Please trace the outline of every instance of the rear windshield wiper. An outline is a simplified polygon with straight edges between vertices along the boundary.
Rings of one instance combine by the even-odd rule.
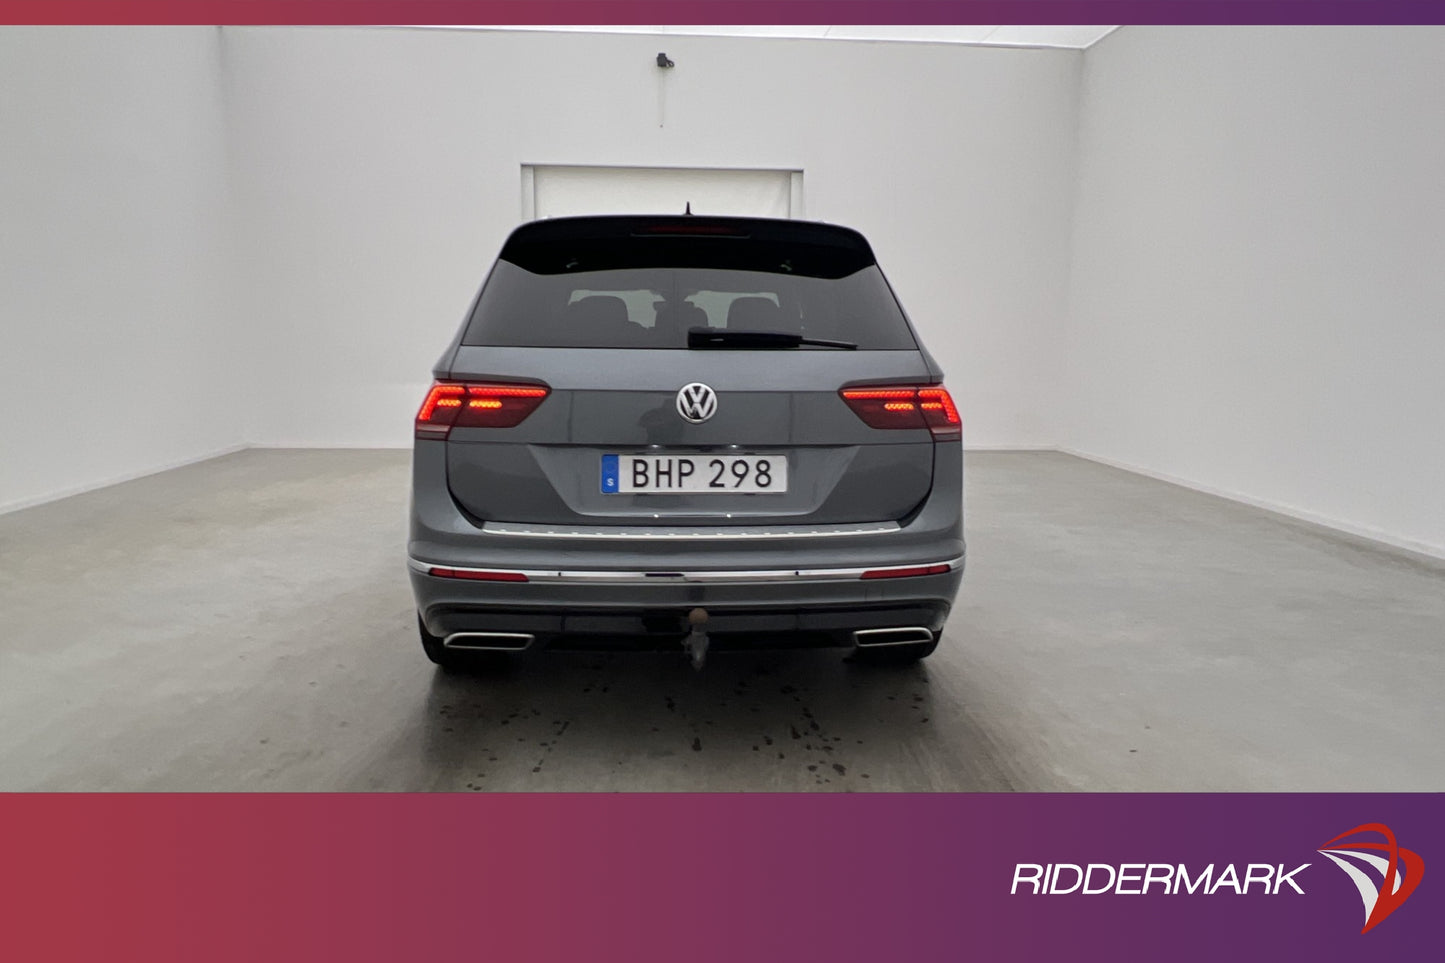
[[[786,349],[805,345],[852,350],[859,348],[855,342],[806,338],[801,335],[782,331],[759,331],[719,329],[704,327],[691,327],[688,332],[688,349]]]

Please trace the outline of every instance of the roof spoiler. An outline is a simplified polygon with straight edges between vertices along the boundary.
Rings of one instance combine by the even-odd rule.
[[[785,273],[824,278],[840,278],[877,263],[870,246],[859,232],[845,227],[811,221],[690,215],[560,217],[526,223],[512,231],[499,257],[534,273],[547,274],[660,267],[705,267]]]

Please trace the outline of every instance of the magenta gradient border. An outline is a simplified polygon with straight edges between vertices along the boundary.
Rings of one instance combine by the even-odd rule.
[[[765,22],[781,24],[956,23],[1073,24],[1106,23],[1143,24],[1424,24],[1445,22],[1445,5],[1437,0],[60,0],[0,0],[0,23],[375,24],[664,23],[675,24],[713,24]]]
[[[0,958],[19,960],[405,960],[465,958],[552,961],[933,960],[937,959],[1420,960],[1441,958],[1442,885],[1430,876],[1445,867],[1442,795],[260,795],[0,795]],[[1306,895],[1009,896],[1015,862],[1181,862],[1314,864],[1300,878]],[[1421,886],[1395,914],[1363,936],[1361,900],[1346,877],[1314,850],[1333,836],[1366,822],[1383,822],[1428,865]]]
[[[1445,794],[1134,795],[16,795],[0,795],[0,960],[123,960],[172,961],[496,959],[510,961],[711,961],[1136,960],[1425,960],[1445,958],[1440,874],[1445,872]],[[91,0],[0,0],[0,23],[723,23],[762,20],[777,23],[1445,23],[1445,3],[1416,0],[1080,0],[829,2],[541,0],[526,3],[449,0]],[[1303,896],[1009,896],[1013,864],[1059,862],[1310,863]],[[1345,876],[1313,851],[1326,840],[1368,821],[1384,823],[1427,864],[1421,886],[1397,912],[1363,936],[1360,899]]]

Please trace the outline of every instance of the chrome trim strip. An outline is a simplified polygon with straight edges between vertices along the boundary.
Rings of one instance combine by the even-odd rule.
[[[460,571],[510,572],[525,575],[529,582],[592,582],[612,584],[631,583],[643,584],[652,583],[791,581],[805,580],[820,581],[857,579],[866,571],[881,571],[916,568],[928,565],[946,564],[955,569],[965,556],[958,556],[950,560],[912,563],[887,566],[811,569],[753,570],[633,571],[590,570],[525,570],[469,567],[443,562],[427,562],[409,558],[409,568],[426,575],[432,567],[442,567]],[[518,582],[498,583],[515,585],[526,584]]]
[[[719,527],[706,528],[693,526],[636,526],[632,527],[576,526],[536,526],[514,523],[485,522],[481,528],[483,534],[499,536],[554,538],[630,540],[724,540],[841,537],[892,533],[901,530],[898,522],[889,521],[858,525]]]

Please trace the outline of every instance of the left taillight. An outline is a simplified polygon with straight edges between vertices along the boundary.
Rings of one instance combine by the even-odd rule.
[[[842,389],[839,394],[858,417],[871,427],[882,429],[928,428],[938,439],[955,439],[961,436],[961,419],[949,392],[941,385],[916,386],[903,385],[899,386],[872,386]]]
[[[418,438],[445,439],[453,427],[506,428],[516,426],[531,414],[551,392],[547,385],[533,384],[454,383],[440,381],[431,387],[416,417],[414,434]]]

